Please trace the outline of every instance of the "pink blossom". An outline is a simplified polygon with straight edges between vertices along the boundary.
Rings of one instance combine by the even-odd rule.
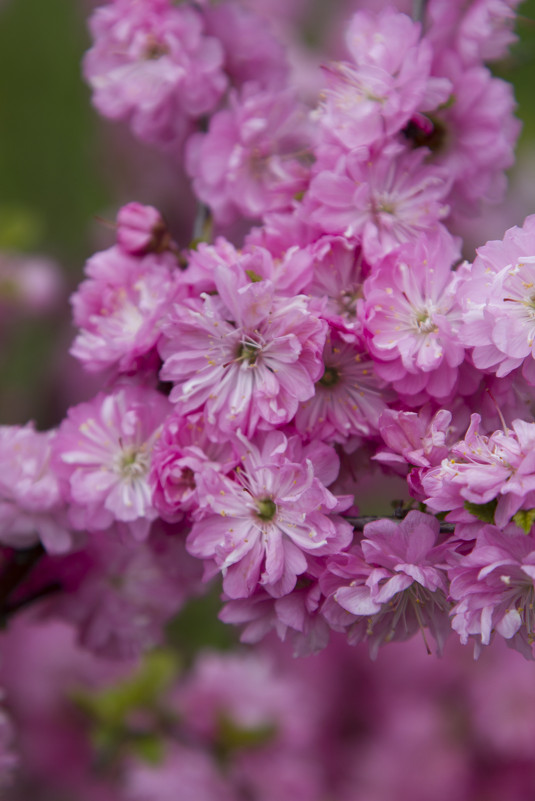
[[[243,455],[241,463],[232,476],[226,477],[219,472],[204,473],[201,479],[205,507],[188,538],[188,550],[196,557],[213,562],[208,571],[213,575],[218,570],[223,573],[223,589],[230,598],[243,598],[251,596],[260,584],[275,598],[293,591],[297,578],[307,570],[306,554],[321,555],[336,552],[346,546],[352,537],[352,528],[335,513],[347,507],[346,499],[337,499],[316,476],[313,462],[305,452],[299,461],[292,459],[292,444],[282,432],[267,433],[257,444],[239,436]],[[330,449],[322,445],[322,456],[327,455]]]
[[[290,594],[276,599],[262,588],[256,590],[249,598],[233,599],[223,598],[226,602],[219,615],[222,621],[243,627],[240,640],[245,643],[257,643],[273,630],[283,642],[291,642],[295,656],[308,656],[324,649],[328,645],[330,630],[328,624],[320,613],[320,604],[323,597],[316,577],[323,571],[323,559],[307,556],[308,567],[306,575],[299,578],[299,583]]]
[[[148,0],[142,3],[133,3],[129,0],[117,0],[95,10],[90,22],[94,45],[85,55],[84,74],[93,90],[93,101],[100,113],[113,119],[128,119],[135,134],[143,140],[171,146],[182,139],[192,120],[210,111],[215,107],[226,87],[227,80],[223,72],[223,49],[216,39],[204,35],[202,15],[191,6],[177,7],[167,0]]]
[[[207,652],[198,658],[192,674],[181,683],[173,694],[172,702],[186,726],[205,744],[214,744],[224,737],[223,727],[229,724],[243,732],[266,732],[265,748],[274,744],[296,750],[311,740],[311,734],[307,715],[300,714],[300,709],[307,699],[307,691],[298,680],[298,676],[282,675],[276,671],[272,660],[259,652],[246,654],[222,654]]]
[[[333,136],[349,149],[374,144],[402,129],[414,112],[433,108],[446,100],[450,93],[449,80],[431,76],[432,50],[428,42],[420,37],[420,24],[412,21],[408,16],[388,8],[375,15],[365,11],[356,12],[350,23],[346,35],[346,43],[353,62],[337,61],[323,68],[328,82],[320,112],[320,120],[328,137]]]
[[[0,542],[18,548],[25,548],[40,540],[49,552],[56,553],[67,551],[73,546],[73,540],[57,477],[51,464],[52,449],[56,438],[56,431],[38,433],[30,422],[25,426],[0,426]]]
[[[171,244],[170,234],[160,212],[154,207],[134,202],[122,206],[117,215],[117,242],[123,252],[135,255],[144,254],[151,252],[160,253],[168,249]]]
[[[216,268],[214,279],[219,294],[215,296],[204,295],[202,302],[194,301],[175,306],[165,327],[165,339],[159,349],[164,362],[160,378],[175,383],[170,398],[181,414],[203,409],[210,437],[222,439],[229,431],[240,429],[250,437],[257,427],[265,428],[287,423],[295,416],[299,401],[308,400],[314,393],[314,382],[320,378],[322,369],[321,353],[325,339],[326,323],[311,314],[305,297],[277,298],[271,281],[250,281],[238,265]]]
[[[135,369],[139,359],[150,353],[159,339],[163,315],[171,303],[176,293],[176,279],[172,271],[176,265],[176,260],[171,254],[149,255],[137,258],[114,247],[91,257],[86,266],[86,280],[82,282],[71,299],[75,324],[81,329],[71,348],[71,354],[81,361],[86,369],[92,372],[112,367],[122,373]]]
[[[248,82],[253,82],[263,89],[282,89],[288,80],[288,66],[284,47],[272,33],[270,23],[274,16],[267,14],[261,14],[233,0],[226,1],[208,5],[204,13],[206,32],[220,42],[224,51],[224,68],[233,86],[238,88]]]
[[[431,410],[428,405],[418,412],[395,411],[388,409],[383,412],[379,421],[381,435],[389,450],[379,452],[374,458],[388,464],[400,464],[407,466],[429,467],[440,463],[448,452],[447,440],[452,417],[451,412],[441,409],[431,418]]]
[[[478,414],[474,414],[465,439],[453,445],[448,457],[440,465],[422,474],[422,485],[427,496],[426,503],[434,512],[463,508],[465,501],[480,505],[496,500],[497,504],[494,513],[494,521],[503,528],[521,508],[528,509],[535,507],[535,424],[516,419],[512,424],[512,430],[497,430],[489,436],[481,435],[478,430],[481,419]]]
[[[523,374],[530,385],[535,384],[535,294],[533,290],[535,271],[535,214],[526,219],[523,227],[509,229],[501,242],[493,241],[478,249],[478,257],[474,263],[471,277],[466,281],[462,296],[464,315],[464,324],[461,335],[465,345],[473,347],[472,357],[476,367],[481,370],[490,370],[500,377],[507,375],[516,368],[522,366]]]
[[[199,507],[201,500],[198,495],[197,483],[199,474],[204,470],[221,470],[225,473],[235,466],[235,460],[229,455],[228,443],[214,443],[207,436],[202,415],[194,414],[184,417],[174,414],[168,417],[153,449],[151,463],[150,481],[153,503],[161,517],[168,522],[176,522]]]
[[[313,259],[312,268],[312,279],[307,291],[314,296],[321,297],[326,300],[324,308],[325,314],[332,319],[338,318],[345,327],[361,332],[362,328],[360,316],[357,312],[357,303],[362,294],[362,282],[369,272],[369,267],[365,261],[360,247],[356,241],[345,237],[324,235],[305,248]]]
[[[470,636],[478,636],[482,645],[488,645],[494,631],[507,639],[512,647],[517,649],[528,658],[534,658],[533,645],[535,638],[535,620],[533,609],[535,590],[535,550],[532,538],[523,534],[507,535],[492,526],[485,526],[481,530],[474,549],[460,560],[451,570],[451,596],[458,602],[452,611],[453,617],[452,626],[465,644]]]
[[[507,47],[517,39],[512,29],[515,21],[515,10],[520,0],[473,0],[468,5],[461,0],[430,0],[425,11],[428,23],[427,36],[439,54],[443,48],[449,48],[458,52],[461,56],[465,66],[479,65],[483,61],[497,60],[507,55]]]
[[[309,400],[302,403],[297,413],[295,424],[300,433],[333,442],[342,442],[351,436],[358,435],[369,436],[377,432],[379,417],[386,406],[382,391],[386,383],[375,374],[374,363],[362,344],[346,342],[335,328],[331,328],[324,348],[323,359],[325,367],[322,377],[316,382],[314,396]]]
[[[51,612],[76,625],[80,642],[94,653],[113,659],[130,659],[162,642],[164,624],[179,611],[185,601],[198,592],[200,584],[200,565],[185,550],[183,537],[178,533],[170,535],[161,530],[152,531],[150,539],[142,543],[121,539],[115,530],[93,533],[87,548],[77,557],[84,560],[82,575],[69,586],[64,594],[56,599],[51,599]],[[72,566],[59,564],[59,579],[63,581],[62,570],[69,576],[74,572]]]
[[[482,203],[499,203],[504,197],[506,186],[505,170],[514,163],[514,148],[520,129],[520,122],[513,115],[515,103],[511,85],[492,76],[490,72],[478,64],[467,69],[456,52],[446,52],[441,58],[439,70],[450,79],[452,87],[450,100],[429,113],[427,117],[417,115],[404,130],[406,137],[415,144],[428,146],[432,152],[432,161],[444,168],[453,180],[450,194],[447,199],[453,216],[462,220],[467,213],[473,216],[480,211]]]
[[[441,168],[425,164],[426,154],[423,149],[408,152],[398,144],[390,144],[380,152],[368,154],[360,149],[339,156],[335,164],[328,164],[325,170],[320,160],[306,197],[303,211],[323,232],[361,239],[364,257],[369,261],[375,261],[403,244],[434,233],[441,228],[439,221],[447,216],[448,208],[443,201],[449,192],[450,179]]]
[[[125,801],[178,801],[178,799],[202,801],[235,801],[236,795],[231,783],[222,775],[213,756],[203,750],[173,742],[161,764],[152,764],[136,760],[132,760],[125,773]]]
[[[196,195],[210,207],[216,221],[226,226],[240,216],[255,218],[269,211],[290,208],[295,195],[304,191],[308,183],[311,141],[305,112],[291,91],[276,92],[259,90],[255,84],[246,84],[239,97],[235,92],[230,98],[230,107],[215,114],[211,119],[208,132],[194,134],[187,143],[186,167],[192,179]]]
[[[364,639],[369,641],[371,655],[375,658],[380,645],[391,640],[404,640],[421,630],[425,640],[424,628],[429,628],[441,652],[449,627],[446,612],[448,608],[446,598],[448,591],[445,569],[445,546],[438,545],[439,523],[436,518],[412,510],[400,523],[385,519],[367,524],[364,529],[364,539],[349,552],[329,558],[326,572],[319,582],[327,599],[323,611],[328,621],[337,630],[348,629],[348,637],[351,644]]]
[[[365,324],[370,352],[376,360],[376,371],[380,377],[395,382],[399,394],[411,396],[424,391],[431,397],[444,398],[449,396],[456,386],[459,366],[464,358],[464,349],[458,335],[461,313],[456,300],[459,279],[451,269],[458,253],[456,244],[446,232],[406,246],[380,266],[365,283]]]
[[[58,264],[47,258],[35,255],[25,255],[3,252],[0,256],[0,309],[3,317],[2,323],[16,313],[24,313],[34,315],[46,315],[57,309],[58,303],[62,298],[65,290],[64,283]]]
[[[152,503],[148,479],[152,447],[160,432],[161,424],[172,409],[166,398],[152,389],[127,385],[116,389],[108,394],[101,393],[91,401],[71,408],[60,428],[55,444],[55,457],[58,471],[70,503],[71,518],[76,528],[92,531],[105,529],[115,522],[125,523],[136,539],[143,539],[147,536],[151,523],[158,515]]]

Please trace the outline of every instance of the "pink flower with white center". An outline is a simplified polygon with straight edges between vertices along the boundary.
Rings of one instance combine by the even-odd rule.
[[[217,470],[227,473],[235,466],[236,460],[229,454],[228,443],[214,443],[207,436],[202,415],[197,413],[184,417],[174,414],[167,419],[152,452],[150,482],[153,494],[153,503],[161,517],[168,522],[176,522],[197,509],[200,503],[197,486],[198,476],[204,469]]]
[[[169,146],[181,141],[191,124],[191,120],[211,111],[217,104],[227,85],[227,79],[223,72],[223,50],[216,38],[204,36],[202,15],[191,6],[177,7],[167,0],[146,0],[139,2],[117,0],[95,10],[90,22],[94,44],[84,58],[84,74],[93,90],[93,102],[101,114],[112,119],[128,119],[135,134],[143,140]]]
[[[226,225],[243,216],[256,218],[269,211],[291,208],[294,197],[306,189],[309,177],[312,141],[306,111],[290,91],[259,91],[255,84],[246,84],[239,97],[235,94],[230,95],[230,108],[218,112],[211,118],[208,132],[194,134],[188,141],[186,156],[186,168],[192,178],[195,195],[210,207],[216,222]]]
[[[516,368],[522,367],[523,376],[531,385],[535,385],[535,214],[526,219],[523,227],[509,229],[501,242],[490,242],[478,250],[478,256],[473,266],[472,275],[466,280],[462,298],[464,313],[461,337],[466,346],[473,346],[472,358],[477,369],[493,371],[500,377],[507,375]]]
[[[309,400],[301,404],[296,416],[295,425],[301,433],[317,437],[326,441],[342,442],[351,436],[358,435],[369,436],[377,432],[379,417],[386,407],[382,391],[387,383],[377,377],[373,360],[369,356],[365,348],[359,344],[344,341],[335,328],[331,328],[323,353],[323,359],[325,367],[322,377],[316,383],[314,396]]]
[[[101,393],[91,401],[71,408],[58,433],[54,448],[58,473],[65,486],[65,494],[69,501],[71,518],[76,528],[92,531],[106,529],[115,522],[125,523],[136,539],[144,539],[158,514],[152,503],[151,493],[148,479],[152,447],[160,432],[162,423],[172,409],[167,399],[158,392],[152,389],[127,385],[114,390],[109,394]]]
[[[321,356],[326,334],[326,322],[311,314],[306,297],[278,298],[271,281],[250,281],[239,265],[216,268],[214,279],[219,295],[213,296],[203,295],[203,302],[193,301],[175,305],[164,328],[165,339],[159,348],[164,362],[161,379],[175,383],[169,397],[182,415],[202,409],[210,437],[221,440],[230,432],[240,429],[249,437],[258,427],[265,428],[287,424],[295,415],[299,402],[314,396],[314,382],[320,378],[323,367]]]
[[[447,100],[452,88],[447,78],[431,77],[432,49],[428,41],[420,39],[421,26],[405,15],[388,8],[375,15],[365,11],[356,12],[351,21],[346,36],[346,44],[354,62],[336,61],[323,68],[327,81],[319,113],[327,138],[333,136],[348,149],[374,144],[400,130],[415,111],[433,108]]]
[[[506,639],[509,645],[531,659],[535,658],[533,647],[535,640],[535,544],[531,536],[505,534],[492,526],[484,526],[480,533],[474,549],[460,559],[450,571],[450,594],[457,602],[452,611],[452,628],[459,633],[462,642],[466,643],[471,636],[478,636],[482,645],[489,645],[494,630]]]
[[[440,220],[447,216],[449,209],[444,202],[450,187],[450,179],[442,169],[425,163],[427,152],[423,149],[409,151],[394,142],[377,153],[367,154],[359,149],[340,155],[335,164],[319,162],[303,206],[303,213],[323,232],[361,239],[364,258],[371,263],[397,249],[400,245],[431,235],[441,229]]]
[[[298,462],[288,458],[291,442],[280,432],[270,432],[257,444],[238,435],[242,450],[242,462],[233,475],[227,477],[217,472],[203,473],[199,482],[205,505],[188,538],[188,549],[191,554],[209,562],[206,570],[211,575],[220,570],[223,574],[223,589],[231,599],[250,597],[260,585],[276,598],[286,595],[294,589],[298,576],[307,571],[307,554],[322,555],[339,552],[352,540],[352,527],[335,513],[347,507],[346,498],[341,500],[331,494],[316,476],[313,462],[306,457]]]
[[[75,324],[81,329],[71,348],[71,354],[81,361],[88,371],[94,372],[108,368],[115,368],[119,373],[134,370],[137,362],[154,348],[160,336],[162,319],[177,293],[177,280],[172,271],[176,268],[176,259],[170,253],[157,255],[150,254],[140,258],[125,253],[116,247],[92,256],[86,266],[87,279],[81,283],[71,299]]]
[[[31,423],[23,427],[15,426],[0,426],[0,543],[17,548],[25,548],[40,541],[50,553],[60,553],[69,550],[74,543],[57,477],[51,464],[52,448],[57,432],[36,432]]]
[[[459,280],[451,267],[458,253],[456,243],[445,232],[406,247],[383,263],[364,284],[365,329],[371,354],[376,360],[375,370],[380,377],[395,383],[397,391],[403,395],[412,396],[423,391],[433,398],[447,398],[456,386],[459,365],[464,361],[464,348],[458,336],[461,314],[457,304],[456,296]]]
[[[440,466],[422,473],[422,484],[427,497],[425,502],[432,511],[463,509],[466,500],[471,504],[484,505],[496,500],[494,520],[498,526],[504,527],[521,508],[528,509],[535,507],[535,423],[528,423],[522,420],[515,420],[512,424],[512,430],[496,431],[489,436],[481,435],[478,430],[481,419],[478,414],[474,414],[464,440],[453,445],[448,458],[443,460]]]
[[[330,558],[320,584],[327,600],[322,613],[336,630],[348,629],[349,642],[355,643],[364,639],[368,640],[372,657],[376,656],[379,646],[392,640],[405,640],[420,630],[425,639],[424,628],[430,628],[440,653],[449,630],[447,594],[448,588],[445,566],[446,547],[438,544],[440,525],[437,518],[413,510],[399,523],[385,519],[367,524],[364,528],[364,539],[351,552]]]

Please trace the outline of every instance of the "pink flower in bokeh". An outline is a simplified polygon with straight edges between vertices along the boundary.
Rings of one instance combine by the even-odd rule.
[[[255,84],[247,84],[240,95],[230,95],[230,108],[218,112],[211,118],[208,133],[195,133],[187,142],[186,167],[192,179],[196,195],[210,207],[216,221],[226,225],[241,216],[256,218],[269,211],[290,208],[294,197],[305,190],[308,182],[311,157],[311,138],[306,113],[291,91],[260,91]]]
[[[0,426],[0,542],[18,548],[26,548],[40,540],[49,552],[64,552],[72,547],[73,541],[59,484],[51,462],[52,450],[56,437],[56,432],[37,432],[31,423],[23,427],[15,426]]]
[[[166,0],[149,0],[139,3],[128,0],[118,0],[96,9],[90,21],[94,44],[84,58],[84,74],[93,90],[93,102],[102,115],[115,119],[129,119],[135,134],[143,140],[164,145],[174,145],[182,139],[190,126],[190,121],[214,109],[226,87],[227,79],[223,72],[223,50],[216,38],[204,36],[202,16],[192,5],[177,7]]]

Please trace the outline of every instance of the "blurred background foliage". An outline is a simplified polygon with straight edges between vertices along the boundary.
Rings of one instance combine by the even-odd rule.
[[[113,219],[118,205],[129,200],[165,203],[150,177],[152,171],[162,169],[162,158],[136,145],[125,131],[127,153],[121,152],[122,130],[112,123],[100,120],[90,106],[90,94],[81,77],[81,59],[90,42],[85,21],[94,4],[83,0],[0,0],[0,250],[31,252],[50,256],[57,259],[66,278],[65,299],[55,319],[22,319],[2,334],[0,357],[0,421],[7,424],[22,423],[33,417],[41,428],[58,423],[64,410],[65,396],[59,383],[72,333],[68,328],[68,296],[81,278],[84,260],[96,249],[110,245],[112,236],[95,220],[99,215]],[[495,73],[515,84],[519,115],[524,124],[519,151],[533,151],[535,140],[535,0],[527,0],[521,6],[518,27],[519,40],[507,61],[496,66]],[[170,203],[175,199],[171,186],[167,190]],[[130,173],[139,171],[142,179]]]

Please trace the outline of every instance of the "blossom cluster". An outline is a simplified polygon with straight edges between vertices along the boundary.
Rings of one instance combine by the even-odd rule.
[[[118,211],[115,244],[91,257],[71,302],[76,333],[70,352],[88,372],[102,376],[102,390],[92,399],[72,406],[56,430],[41,433],[28,426],[0,430],[0,543],[17,549],[39,542],[46,552],[30,578],[34,592],[60,585],[46,600],[46,610],[78,624],[82,641],[96,652],[128,657],[159,642],[165,623],[207,582],[221,575],[225,621],[243,625],[243,639],[254,642],[273,629],[303,654],[324,648],[332,631],[368,644],[373,657],[384,644],[420,633],[441,651],[451,628],[480,648],[497,634],[530,657],[535,636],[535,419],[531,403],[535,381],[535,216],[479,249],[475,261],[465,261],[457,223],[502,198],[519,128],[511,86],[492,74],[484,62],[502,57],[512,38],[515,2],[428,0],[423,21],[411,19],[404,6],[356,4],[346,28],[344,51],[322,65],[314,99],[291,70],[275,31],[265,24],[261,3],[174,3],[169,0],[113,0],[95,11],[90,24],[94,42],[83,63],[95,106],[103,115],[128,121],[135,135],[184,164],[202,216],[216,235],[178,244],[157,208],[133,201]],[[401,519],[379,518],[363,524],[359,514],[371,468],[406,477],[411,500]],[[232,233],[237,220],[246,232]]]

